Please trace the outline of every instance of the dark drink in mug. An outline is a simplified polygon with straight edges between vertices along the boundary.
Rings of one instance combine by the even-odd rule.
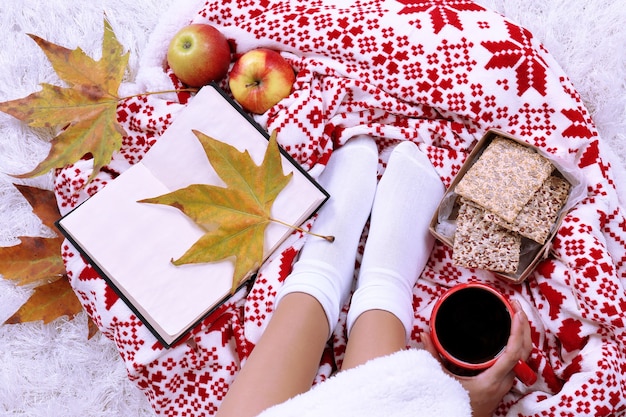
[[[457,285],[448,290],[436,303],[432,313],[430,327],[434,344],[448,370],[460,376],[473,376],[492,366],[504,350],[511,331],[513,308],[504,296],[492,287],[479,283]],[[536,381],[536,375],[525,362],[520,360],[514,370],[521,381],[531,386]]]

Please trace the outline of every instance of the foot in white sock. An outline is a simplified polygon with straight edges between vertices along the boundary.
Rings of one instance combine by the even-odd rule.
[[[313,237],[308,237],[292,272],[278,292],[276,299],[277,305],[284,296],[290,293],[299,292],[310,294],[320,302],[326,314],[331,335],[338,320],[340,309],[347,300],[353,281],[356,255],[363,228],[370,214],[376,187],[378,160],[377,146],[370,137],[362,136],[353,139],[334,152],[319,179],[319,183],[328,191],[331,197],[322,208],[312,228],[312,232],[324,235],[334,235],[336,240],[332,243]]]
[[[367,310],[385,310],[395,315],[403,324],[408,336],[412,327],[413,315],[413,288],[428,260],[434,241],[428,230],[431,218],[444,192],[444,186],[429,160],[417,147],[414,143],[406,141],[400,144],[392,151],[386,170],[377,188],[373,205],[370,229],[357,284],[357,289],[353,295],[347,321],[349,332],[357,318]]]

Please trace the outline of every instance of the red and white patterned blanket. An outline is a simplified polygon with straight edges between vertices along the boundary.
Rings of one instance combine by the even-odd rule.
[[[460,282],[485,279],[521,302],[531,319],[534,350],[528,363],[539,372],[539,382],[529,389],[517,384],[498,408],[497,415],[615,415],[626,409],[626,337],[624,324],[626,264],[626,213],[618,202],[612,170],[601,150],[599,136],[578,94],[557,63],[527,30],[469,0],[207,0],[191,10],[185,21],[209,22],[221,28],[239,53],[262,46],[280,50],[298,72],[294,93],[257,120],[269,130],[278,129],[282,146],[315,176],[321,172],[331,152],[354,135],[369,134],[378,139],[383,170],[388,147],[401,140],[414,140],[429,157],[444,182],[448,186],[476,142],[488,128],[500,128],[574,166],[587,181],[587,196],[568,213],[553,242],[550,255],[522,285],[508,284],[482,272],[458,268],[451,263],[451,249],[437,242],[426,269],[414,290],[415,318],[412,338],[417,346],[420,332],[426,329],[433,302],[446,288]],[[168,416],[211,415],[216,411],[227,390],[272,315],[274,298],[305,238],[295,234],[263,268],[249,292],[241,291],[193,332],[192,341],[165,350],[119,298],[68,243],[63,253],[72,284],[85,308],[104,334],[116,343],[132,380],[145,392],[157,413]],[[153,96],[130,99],[119,106],[118,117],[128,133],[121,151],[87,188],[81,188],[91,173],[91,160],[82,161],[57,173],[55,188],[61,212],[67,212],[142,157],[190,97],[180,94],[175,101]],[[346,341],[344,315],[320,364],[318,382],[328,377],[342,360]]]

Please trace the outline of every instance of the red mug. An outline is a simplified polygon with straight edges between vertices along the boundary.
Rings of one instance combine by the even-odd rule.
[[[474,376],[492,366],[503,352],[509,337],[514,310],[510,303],[500,292],[489,286],[481,283],[458,284],[446,291],[435,303],[430,320],[430,329],[432,340],[444,364],[448,370],[460,376]],[[535,372],[521,359],[514,367],[515,374],[526,385],[534,384],[537,378]]]

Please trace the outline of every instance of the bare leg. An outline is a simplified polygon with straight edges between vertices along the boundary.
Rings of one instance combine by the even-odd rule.
[[[370,310],[361,314],[356,321],[352,328],[343,363],[341,368],[344,370],[352,368],[362,364],[375,357],[385,356],[403,349],[406,347],[405,329],[400,320],[393,314],[383,310]]]
[[[220,417],[230,416],[239,417],[255,416],[268,407],[282,402],[309,389],[316,374],[329,332],[327,318],[321,306],[313,297],[303,293],[293,293],[285,296],[277,308],[266,330],[232,385],[217,414]]]

